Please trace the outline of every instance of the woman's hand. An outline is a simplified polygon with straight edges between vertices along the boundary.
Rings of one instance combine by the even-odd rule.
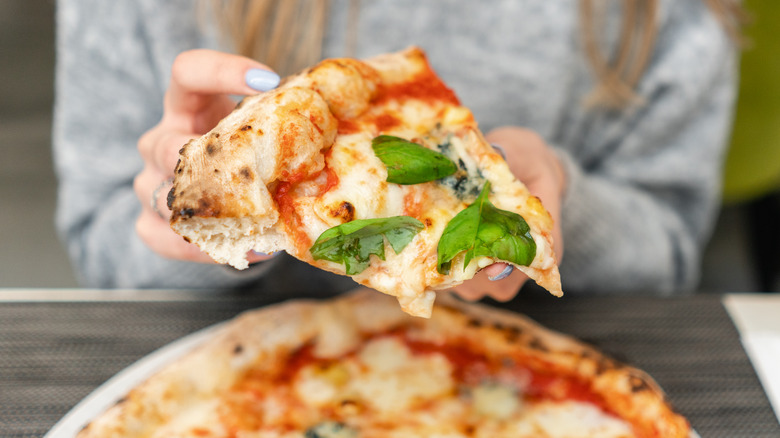
[[[143,241],[155,252],[168,258],[209,263],[213,261],[195,245],[185,241],[171,229],[168,222],[171,212],[167,207],[166,196],[171,187],[170,181],[177,163],[180,150],[185,143],[206,133],[211,129],[237,105],[228,95],[247,95],[276,88],[280,78],[266,66],[245,57],[207,50],[193,50],[179,54],[172,67],[170,84],[164,98],[164,113],[160,122],[139,139],[138,148],[144,162],[144,169],[134,179],[134,188],[143,208],[136,224],[136,231]],[[249,253],[249,263],[265,259],[271,256]]]
[[[506,155],[506,160],[513,174],[526,185],[531,194],[540,198],[544,206],[550,213],[553,219],[554,227],[552,232],[555,253],[559,262],[563,253],[563,243],[560,225],[560,209],[566,185],[566,178],[562,166],[553,150],[547,145],[541,137],[531,130],[517,127],[500,127],[487,134],[486,138],[490,143],[500,146]],[[504,263],[495,263],[478,272],[474,278],[456,287],[455,292],[462,297],[471,300],[478,300],[485,296],[489,296],[499,301],[507,301],[513,298],[528,278],[525,274]]]

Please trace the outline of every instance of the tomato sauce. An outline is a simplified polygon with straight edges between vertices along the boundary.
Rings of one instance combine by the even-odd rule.
[[[319,187],[320,191],[320,195],[328,192],[336,186],[337,186],[339,182],[339,178],[337,174],[328,164],[332,150],[333,149],[329,149],[325,154],[325,159],[326,163],[324,168],[322,172],[325,172],[326,176],[325,182]]]
[[[447,87],[436,75],[429,67],[408,81],[403,82],[382,87],[379,92],[375,102],[380,104],[388,100],[394,99],[401,100],[407,98],[413,98],[422,100],[428,102],[441,101],[455,105],[460,105],[459,100],[453,90]]]
[[[361,131],[361,126],[356,122],[352,120],[338,120],[338,135],[346,135],[358,133]]]
[[[273,198],[276,204],[282,219],[288,231],[292,235],[297,248],[307,247],[311,245],[311,240],[303,229],[302,219],[297,213],[295,209],[294,199],[290,194],[296,184],[295,182],[285,181],[279,182],[273,195]]]
[[[312,175],[308,175],[302,172],[298,172],[291,174],[284,173],[281,177],[282,181],[278,183],[272,195],[281,216],[289,233],[292,235],[296,245],[300,252],[303,252],[309,248],[312,243],[310,238],[304,230],[303,221],[296,211],[294,199],[291,193],[299,183],[306,181],[316,180],[325,174],[324,182],[319,185],[319,196],[329,191],[339,183],[339,178],[335,171],[328,166],[328,164],[332,149],[328,149],[324,154],[326,163],[324,169]]]
[[[578,380],[575,376],[558,375],[553,373],[554,367],[548,363],[547,368],[550,372],[521,365],[517,366],[509,372],[531,377],[530,381],[525,389],[525,396],[534,400],[571,400],[590,403],[598,407],[605,412],[614,414],[606,405],[605,399],[592,390],[586,382]],[[454,377],[459,381],[468,385],[476,385],[482,382],[501,371],[506,371],[506,365],[496,359],[490,358],[470,348],[467,343],[459,344],[441,344],[404,338],[405,344],[415,354],[443,354],[454,366]]]
[[[387,131],[393,128],[401,125],[401,120],[394,116],[390,114],[382,114],[372,118],[371,120],[374,124],[378,132],[382,132]]]

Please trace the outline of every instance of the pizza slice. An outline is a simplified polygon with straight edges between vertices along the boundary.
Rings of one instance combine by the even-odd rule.
[[[438,302],[431,319],[411,318],[392,305],[392,298],[363,290],[331,301],[294,301],[246,313],[223,325],[215,335],[193,351],[167,365],[82,429],[78,437],[150,437],[377,438],[400,437],[498,438],[691,438],[692,434],[687,420],[672,409],[658,385],[644,372],[611,359],[594,348],[565,335],[550,331],[523,316],[485,306],[460,302],[446,295]]]
[[[562,294],[551,234],[552,219],[542,205],[510,171],[504,159],[484,140],[470,111],[460,104],[455,94],[435,75],[421,50],[412,48],[398,53],[382,55],[363,61],[352,59],[330,59],[284,81],[276,90],[247,98],[209,133],[183,146],[168,199],[173,229],[217,260],[243,270],[248,265],[245,255],[250,250],[267,253],[283,250],[301,260],[328,271],[348,275],[361,284],[397,297],[406,313],[429,317],[436,290],[448,289],[474,276],[479,269],[500,260],[514,265],[556,296]]]

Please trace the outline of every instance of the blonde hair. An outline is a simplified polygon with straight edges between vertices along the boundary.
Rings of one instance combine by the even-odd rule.
[[[259,60],[284,75],[296,72],[319,60],[326,26],[329,0],[213,0],[211,4],[221,33],[230,39],[237,53]]]
[[[232,41],[237,52],[261,61],[284,75],[299,71],[319,60],[326,27],[329,0],[211,0],[219,27]],[[585,103],[590,106],[618,109],[641,102],[634,90],[642,76],[652,55],[658,30],[656,19],[659,0],[623,0],[620,36],[612,54],[606,54],[599,42],[599,29],[603,29],[601,8],[605,1],[581,0],[579,17],[581,37],[586,57],[595,75],[595,85]],[[744,19],[739,0],[703,0],[721,23],[732,39],[738,42],[740,25]],[[347,56],[353,55],[357,39],[355,31],[360,0],[350,0]]]
[[[656,37],[658,32],[656,19],[659,0],[625,0],[621,2],[622,12],[620,34],[617,45],[609,60],[598,42],[598,30],[606,27],[598,19],[604,16],[599,9],[606,4],[592,0],[581,0],[580,5],[580,31],[586,57],[596,77],[596,85],[586,100],[586,105],[615,109],[623,108],[642,101],[635,92],[635,88],[642,76],[653,53]],[[741,44],[740,27],[745,18],[738,0],[703,0],[714,14],[732,40]]]

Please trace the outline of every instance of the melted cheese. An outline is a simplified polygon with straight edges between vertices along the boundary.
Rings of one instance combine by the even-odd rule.
[[[351,384],[352,389],[371,406],[381,413],[400,413],[423,400],[434,399],[452,394],[454,387],[454,382],[451,376],[451,364],[441,355],[412,356],[408,349],[396,338],[378,339],[368,344],[359,355],[361,362],[366,366],[365,370],[356,375]]]
[[[474,384],[457,377],[458,371],[451,361],[458,357],[456,353],[427,348],[422,351],[416,342],[424,341],[418,337],[405,340],[403,336],[381,335],[364,341],[339,357],[327,358],[310,355],[317,347],[316,343],[293,361],[305,360],[300,368],[295,368],[290,377],[277,380],[271,376],[256,375],[257,381],[245,386],[251,390],[232,395],[240,408],[236,418],[249,417],[247,431],[236,436],[276,438],[290,436],[300,437],[303,431],[315,428],[366,437],[533,438],[633,438],[631,425],[605,413],[598,407],[587,402],[550,400],[543,395],[527,396],[523,392],[531,389],[526,381],[502,381],[500,372],[492,377],[497,380]],[[176,425],[194,425],[189,421],[201,415],[209,416],[209,410],[193,410]],[[291,429],[299,431],[297,435],[288,435]]]
[[[356,357],[335,368],[324,368],[314,365],[304,368],[300,373],[296,381],[295,388],[297,394],[306,403],[317,406],[328,404],[335,404],[344,400],[353,400],[376,411],[377,415],[398,413],[410,408],[422,400],[434,399],[448,395],[454,391],[454,384],[451,365],[445,358],[439,355],[413,356],[398,338],[381,338],[370,342],[360,351]]]
[[[624,421],[607,415],[594,406],[586,403],[571,401],[554,403],[550,402],[544,402],[534,405],[524,412],[520,418],[506,426],[502,432],[504,436],[510,436],[521,438],[543,437],[548,438],[629,438],[634,436],[630,426]],[[483,437],[488,438],[488,434]]]

